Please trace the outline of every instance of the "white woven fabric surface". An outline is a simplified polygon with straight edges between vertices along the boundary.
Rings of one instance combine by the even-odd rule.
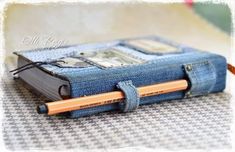
[[[188,99],[168,101],[162,103],[143,106],[134,112],[128,113],[108,112],[88,117],[84,117],[79,119],[66,119],[60,116],[49,116],[37,114],[35,107],[45,99],[32,93],[24,87],[22,83],[7,77],[6,73],[1,85],[4,93],[3,100],[4,115],[3,128],[3,134],[6,147],[11,150],[42,149],[66,149],[70,148],[91,149],[104,149],[141,146],[141,147],[154,148],[179,149],[208,149],[231,148],[230,137],[230,124],[232,117],[232,113],[229,104],[230,95],[225,93],[211,94],[211,95]]]

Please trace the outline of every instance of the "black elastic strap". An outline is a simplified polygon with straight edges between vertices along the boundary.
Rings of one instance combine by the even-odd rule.
[[[61,62],[65,63],[65,61],[61,60],[55,60],[57,61],[52,61],[48,62],[44,61],[43,63],[42,61],[34,62],[30,63],[22,66],[10,71],[10,72],[14,72],[13,75],[15,75],[21,72],[35,67],[48,64],[52,64],[53,65],[55,63]]]
[[[28,66],[40,63],[43,63],[40,61],[38,62],[34,62],[26,64],[13,70],[12,70],[8,72],[12,72],[20,70]]]

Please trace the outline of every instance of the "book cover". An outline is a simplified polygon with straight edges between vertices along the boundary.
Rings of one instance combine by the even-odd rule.
[[[41,90],[46,96],[54,100],[58,97],[65,98],[71,98],[80,97],[103,93],[118,90],[117,83],[131,81],[133,86],[137,87],[181,79],[186,79],[189,83],[189,88],[185,91],[179,91],[171,93],[140,98],[138,105],[151,104],[160,102],[165,100],[169,100],[193,97],[223,91],[225,87],[226,73],[227,64],[226,59],[222,56],[193,48],[167,40],[161,37],[155,36],[147,36],[149,37],[133,38],[101,43],[80,45],[69,46],[58,48],[51,48],[19,52],[16,53],[20,59],[26,61],[30,64],[35,63],[31,68],[19,72],[19,77],[30,84],[37,90]],[[66,114],[73,118],[96,114],[102,112],[114,110],[123,112],[123,108],[129,104],[138,104],[133,102],[125,105],[117,103],[72,111]],[[42,72],[47,74],[41,80],[36,83],[36,75],[29,77],[30,70],[37,69]],[[64,82],[51,84],[47,78],[48,74]],[[49,91],[55,89],[54,93]],[[55,95],[56,90],[59,94]],[[20,67],[25,64],[19,64]],[[132,112],[133,109],[127,110]],[[63,89],[66,91],[61,91]]]

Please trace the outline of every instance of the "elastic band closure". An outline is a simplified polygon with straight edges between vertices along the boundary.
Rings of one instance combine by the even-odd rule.
[[[47,61],[41,62],[43,61],[33,62],[29,63],[15,69],[8,72],[14,72],[13,75],[15,75],[26,70],[36,67],[48,64],[54,65],[56,63],[60,62],[64,62],[65,64],[65,61],[61,60],[58,60],[54,61]]]
[[[9,72],[19,71],[20,70],[31,65],[33,65],[42,63],[44,62],[38,61],[40,62],[35,62],[29,63],[17,68],[10,71]]]
[[[118,88],[123,91],[124,95],[125,93],[125,98],[124,102],[121,102],[120,105],[120,110],[123,112],[127,112],[132,111],[138,108],[140,99],[139,96],[139,95],[138,91],[134,85],[133,85],[131,80],[127,81],[124,81],[120,82],[117,84],[117,88]]]

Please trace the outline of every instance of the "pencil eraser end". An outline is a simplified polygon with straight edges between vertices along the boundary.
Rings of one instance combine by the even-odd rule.
[[[37,108],[38,115],[39,114],[44,114],[48,112],[47,106],[43,104],[44,105],[39,105]]]

